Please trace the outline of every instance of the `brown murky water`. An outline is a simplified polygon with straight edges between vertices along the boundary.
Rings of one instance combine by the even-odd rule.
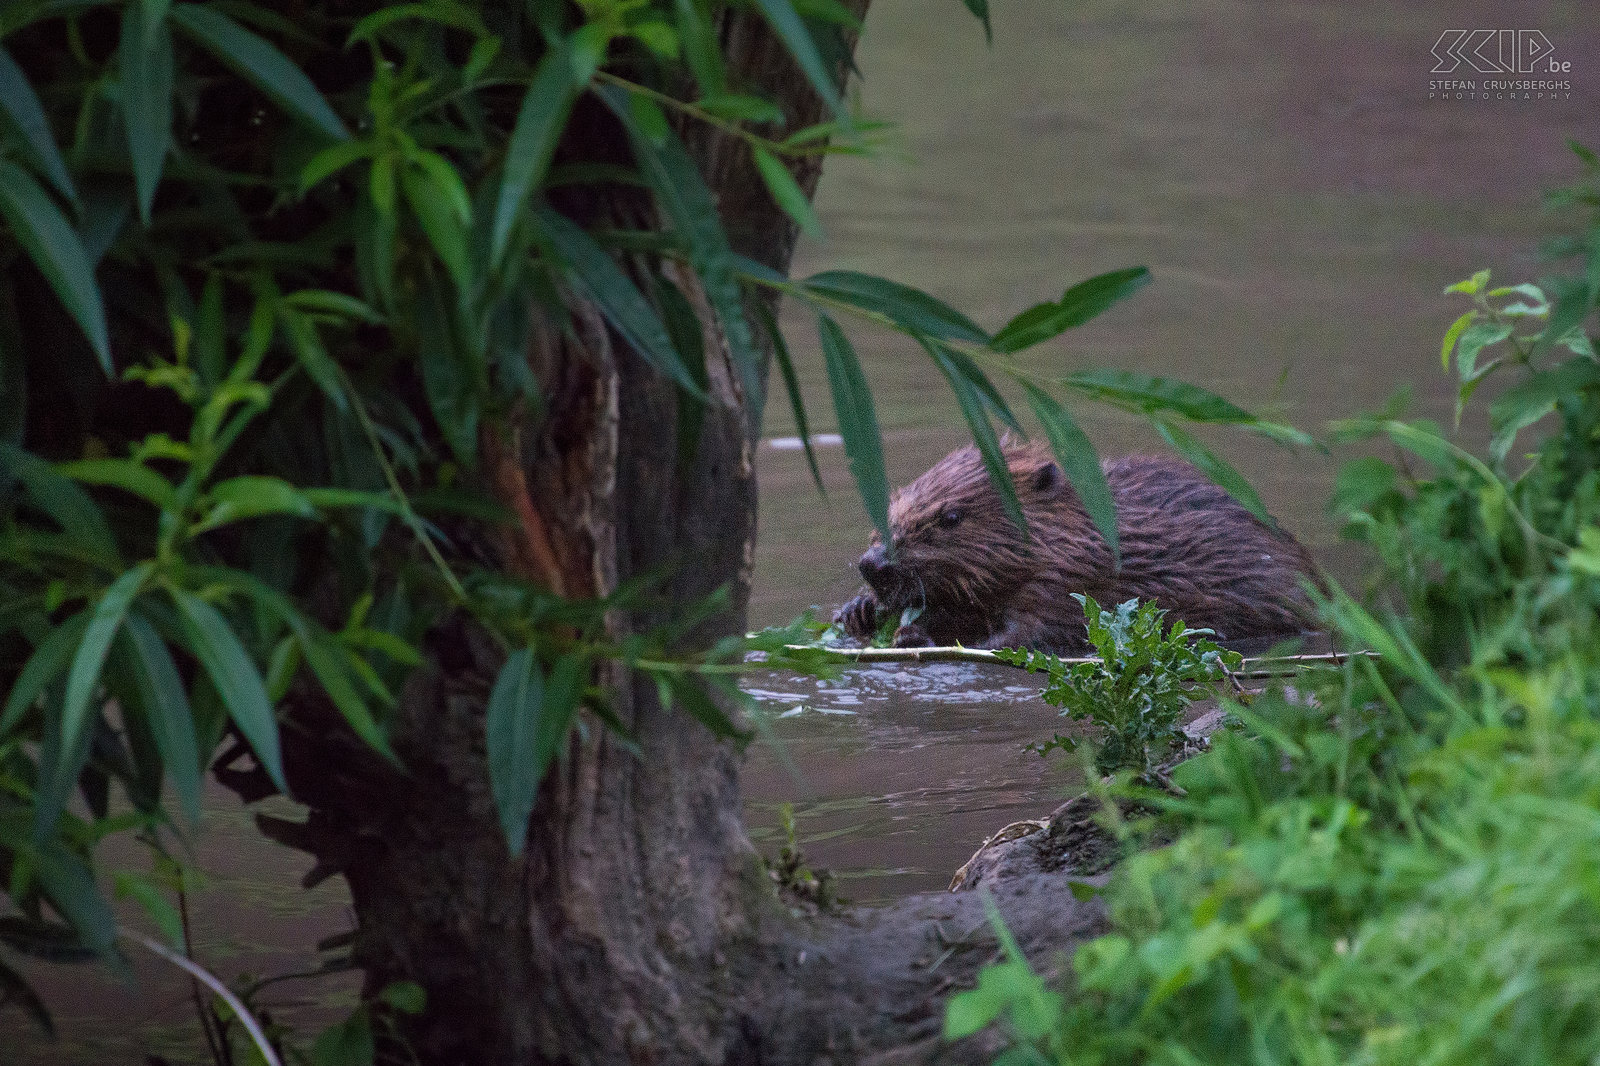
[[[1095,323],[1027,358],[1043,374],[1099,365],[1181,376],[1310,428],[1376,404],[1409,380],[1425,412],[1448,416],[1450,385],[1438,374],[1437,340],[1455,313],[1439,289],[1487,264],[1514,281],[1537,276],[1538,193],[1571,177],[1566,136],[1600,141],[1600,29],[1586,3],[1249,3],[1238,0],[996,3],[994,48],[953,0],[875,0],[859,56],[868,111],[902,124],[890,158],[831,160],[818,200],[828,240],[803,246],[795,273],[849,266],[926,287],[989,326],[1089,275],[1138,263],[1152,268],[1154,284]],[[861,670],[833,683],[767,676],[753,679],[799,778],[765,745],[752,749],[745,781],[752,835],[771,851],[778,804],[792,800],[808,857],[840,873],[844,895],[863,901],[941,887],[990,830],[1049,810],[1072,785],[1073,772],[1019,751],[1059,724],[1021,674],[947,664],[939,667]],[[340,887],[299,890],[306,861],[259,838],[238,806],[218,796],[197,850],[211,881],[194,902],[199,955],[226,977],[313,967],[312,942],[349,927]],[[836,447],[822,452],[828,497],[815,494],[798,451],[761,450],[762,520],[751,623],[770,624],[848,596],[867,526]],[[197,1055],[184,982],[139,961],[134,986],[82,969],[33,969],[60,1018],[64,1040],[45,1044],[12,1011],[0,1012],[0,1063],[136,1063],[152,1051],[185,1062]],[[1445,28],[1537,26],[1572,66],[1570,101],[1428,101],[1431,48]],[[850,327],[876,393],[892,481],[903,483],[965,438],[943,382],[913,347],[874,329]],[[1337,576],[1354,577],[1359,559],[1338,545],[1323,511],[1335,461],[1236,435],[1206,435],[1252,479],[1269,506]],[[792,307],[784,315],[817,433],[833,429],[822,367],[808,316]],[[1157,447],[1138,424],[1079,405],[1075,412],[1106,455]],[[353,995],[347,982],[279,985],[286,1018],[299,999],[324,1012]],[[767,415],[769,436],[792,434],[786,403],[776,396]]]

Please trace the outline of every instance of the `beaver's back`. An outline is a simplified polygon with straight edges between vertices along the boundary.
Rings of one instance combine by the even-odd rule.
[[[1309,622],[1308,602],[1301,585],[1302,578],[1314,578],[1316,567],[1306,551],[1288,532],[1264,524],[1232,496],[1186,463],[1165,458],[1129,457],[1105,462],[1104,471],[1117,504],[1121,571],[1106,574],[1106,590],[1119,601],[1133,596],[1154,600],[1193,627],[1208,627],[1231,639],[1297,632]]]

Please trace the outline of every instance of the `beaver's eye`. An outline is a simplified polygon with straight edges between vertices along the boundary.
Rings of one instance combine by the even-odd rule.
[[[939,519],[939,525],[943,528],[948,529],[956,527],[962,520],[963,516],[960,510],[952,508],[947,510],[942,513]]]

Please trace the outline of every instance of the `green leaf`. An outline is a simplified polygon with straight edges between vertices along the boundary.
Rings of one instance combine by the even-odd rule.
[[[843,111],[833,72],[824,61],[810,32],[789,0],[756,0],[757,5],[819,96],[833,112],[842,116]]]
[[[275,785],[284,793],[288,791],[283,775],[277,723],[259,671],[228,623],[215,608],[190,592],[174,588],[172,595],[180,611],[190,650],[200,662],[216,690],[229,717],[234,723]]]
[[[1018,378],[1028,397],[1031,408],[1043,427],[1057,461],[1111,552],[1115,565],[1120,565],[1120,547],[1114,500],[1095,449],[1068,411],[1045,391],[1026,379]]]
[[[1464,381],[1475,375],[1477,357],[1485,347],[1505,340],[1512,334],[1512,325],[1490,322],[1477,322],[1463,329],[1456,346],[1456,354],[1458,374]]]
[[[1479,312],[1475,309],[1466,312],[1456,319],[1445,333],[1441,348],[1441,363],[1442,369],[1448,370],[1451,353],[1464,330],[1475,321]]]
[[[738,260],[729,244],[718,207],[693,160],[675,135],[656,146],[639,131],[629,115],[625,99],[611,92],[604,98],[628,127],[636,159],[665,214],[670,218],[677,233],[688,245],[690,262],[702,284],[707,299],[718,318],[739,376],[751,421],[758,425],[763,402],[760,356],[756,353],[738,279]]]
[[[1276,527],[1276,523],[1266,511],[1262,502],[1253,488],[1240,473],[1205,447],[1191,435],[1164,419],[1157,419],[1154,424],[1161,436],[1188,461],[1215,483],[1224,489],[1268,527]]]
[[[819,296],[849,304],[885,317],[908,332],[925,335],[942,340],[955,340],[982,345],[990,344],[990,337],[970,319],[945,303],[918,289],[882,278],[853,271],[836,270],[813,275],[803,283],[806,289]]]
[[[0,466],[18,478],[26,488],[33,504],[55,521],[65,535],[106,565],[120,569],[118,548],[101,511],[77,485],[37,457],[4,441],[0,441]]]
[[[764,302],[757,300],[754,304],[757,315],[766,333],[789,398],[796,427],[813,480],[820,494],[826,495],[812,442],[804,400],[792,359],[781,331],[771,311]]]
[[[310,1061],[313,1066],[374,1066],[376,1051],[369,1010],[364,1006],[358,1008],[346,1019],[330,1026],[319,1034],[312,1047]]]
[[[1475,273],[1472,277],[1449,286],[1443,290],[1445,294],[1457,293],[1474,296],[1483,290],[1490,278],[1490,271],[1486,269]]]
[[[387,736],[357,692],[344,659],[349,654],[319,628],[304,626],[297,637],[306,662],[316,676],[323,690],[352,729],[361,739],[396,767],[401,764],[389,745]]]
[[[963,0],[964,4],[971,14],[979,20],[983,27],[987,44],[992,45],[992,29],[988,4],[988,0]]]
[[[759,171],[775,203],[798,225],[802,232],[814,238],[820,238],[822,234],[821,224],[809,199],[795,181],[787,166],[764,148],[755,146],[752,152]]]
[[[857,356],[847,337],[834,320],[825,313],[818,313],[818,330],[840,430],[851,471],[866,510],[886,546],[893,542],[888,521],[888,483],[884,463],[880,430],[871,393]]]
[[[1313,444],[1311,436],[1290,426],[1262,419],[1208,390],[1177,380],[1109,369],[1096,369],[1075,374],[1062,380],[1061,384],[1094,399],[1148,417],[1171,411],[1195,422],[1236,425],[1287,444]]]
[[[123,573],[106,590],[96,605],[69,670],[62,713],[61,744],[63,751],[71,751],[76,747],[80,732],[84,729],[106,657],[130,607],[154,571],[154,564],[146,561]]]
[[[56,145],[47,119],[37,96],[22,70],[4,49],[0,47],[0,107],[20,132],[36,167],[69,202],[78,203],[77,195],[64,161]]]
[[[220,481],[205,496],[210,506],[204,517],[189,529],[192,536],[235,521],[267,515],[284,514],[310,519],[317,516],[316,509],[304,493],[280,478],[269,476],[241,476]]]
[[[0,716],[0,738],[7,736],[49,685],[65,672],[75,650],[80,646],[92,613],[86,608],[50,630],[28,659],[13,683]]]
[[[1546,328],[1540,335],[1529,358],[1534,360],[1546,352],[1584,322],[1592,306],[1592,300],[1588,283],[1583,278],[1565,278],[1558,283]],[[1595,262],[1600,262],[1600,248],[1590,253]]]
[[[294,292],[284,297],[284,302],[299,310],[326,314],[339,318],[374,325],[385,325],[388,321],[383,314],[364,301],[340,292],[323,289],[307,289]]]
[[[298,194],[303,196],[319,183],[357,161],[372,156],[373,147],[370,141],[347,140],[329,146],[321,150],[308,161],[302,171]]]
[[[679,38],[682,45],[685,59],[702,93],[707,94],[721,93],[727,84],[721,48],[713,18],[709,11],[695,0],[674,0]]]
[[[56,472],[79,482],[117,488],[141,497],[161,510],[169,509],[175,505],[175,490],[169,481],[151,468],[130,459],[88,459],[55,464]]]
[[[1028,526],[1000,444],[986,412],[982,393],[952,359],[949,350],[924,340],[924,347],[946,378],[968,425],[992,485],[1000,496],[1003,507],[1015,526],[1027,537]]]
[[[695,397],[705,400],[705,393],[683,360],[654,309],[612,258],[588,233],[554,210],[542,207],[537,214],[541,233],[548,239],[560,259],[571,270],[575,283],[594,300],[609,321],[647,363]]]
[[[1536,373],[1497,397],[1489,407],[1490,423],[1495,432],[1496,440],[1505,442],[1497,451],[1503,454],[1511,439],[1522,429],[1532,424],[1554,409],[1559,399],[1600,384],[1600,366],[1590,359],[1581,356],[1572,358],[1554,368]]]
[[[314,321],[282,301],[278,307],[278,319],[282,324],[301,366],[329,400],[342,412],[348,405],[337,364],[328,352]]]
[[[234,70],[289,112],[335,140],[343,140],[349,137],[348,131],[310,79],[276,47],[215,9],[191,4],[181,4],[172,8],[171,19],[222,62]]]
[[[33,858],[33,870],[35,878],[56,909],[77,932],[84,945],[102,954],[110,949],[115,939],[115,919],[108,904],[97,888],[92,872],[84,861],[54,840],[46,843]]]
[[[165,5],[146,3],[130,3],[124,10],[118,60],[122,78],[120,103],[130,154],[140,218],[147,227],[151,222],[151,208],[171,140],[174,63],[172,37],[164,21],[146,18],[151,9]]]
[[[132,898],[141,906],[154,922],[167,944],[177,950],[182,951],[186,945],[180,913],[165,896],[160,888],[145,878],[128,872],[117,872],[114,878],[116,898]]]
[[[385,986],[378,994],[377,998],[399,1012],[411,1015],[420,1015],[426,1007],[426,995],[424,989],[413,981],[396,981]]]
[[[576,94],[564,48],[556,47],[546,53],[524,98],[508,146],[492,229],[491,261],[497,265],[504,256],[514,224],[525,204],[544,176]]]
[[[479,416],[477,393],[479,376],[459,351],[441,285],[431,277],[413,302],[424,390],[437,425],[459,461],[469,467],[475,463]]]
[[[1026,435],[1021,425],[1002,396],[975,361],[965,353],[946,345],[933,345],[919,337],[925,348],[938,347],[941,351],[941,357],[973,388],[984,407],[1010,429],[1020,435]]]
[[[995,335],[991,347],[998,352],[1008,354],[1020,351],[1057,336],[1067,330],[1082,325],[1150,282],[1151,275],[1146,267],[1136,267],[1099,275],[1069,288],[1059,301],[1039,304],[1021,313]]]
[[[8,224],[16,241],[21,245],[83,331],[108,376],[112,371],[105,314],[91,263],[80,238],[44,190],[24,170],[0,158],[0,215]]]
[[[487,754],[492,789],[508,846],[513,856],[522,854],[528,823],[545,766],[539,754],[539,723],[543,700],[543,674],[531,647],[513,650],[502,667],[491,691],[487,709]]]
[[[452,199],[448,191],[427,171],[408,166],[401,171],[401,183],[406,199],[429,241],[458,289],[464,292],[470,290],[472,282],[467,230],[457,212],[452,209]]]
[[[199,821],[201,810],[201,781],[198,748],[190,705],[180,676],[166,646],[154,629],[137,611],[126,618],[122,635],[146,719],[166,771],[185,813],[193,823]]]

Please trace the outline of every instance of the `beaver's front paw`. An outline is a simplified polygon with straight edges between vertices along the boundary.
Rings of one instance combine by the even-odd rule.
[[[878,621],[878,605],[874,596],[869,592],[862,592],[838,608],[833,617],[833,622],[842,626],[847,634],[853,638],[865,642],[871,641],[876,634]]]
[[[928,647],[934,646],[934,642],[927,630],[918,621],[902,625],[895,632],[892,643],[894,647],[901,648]]]

